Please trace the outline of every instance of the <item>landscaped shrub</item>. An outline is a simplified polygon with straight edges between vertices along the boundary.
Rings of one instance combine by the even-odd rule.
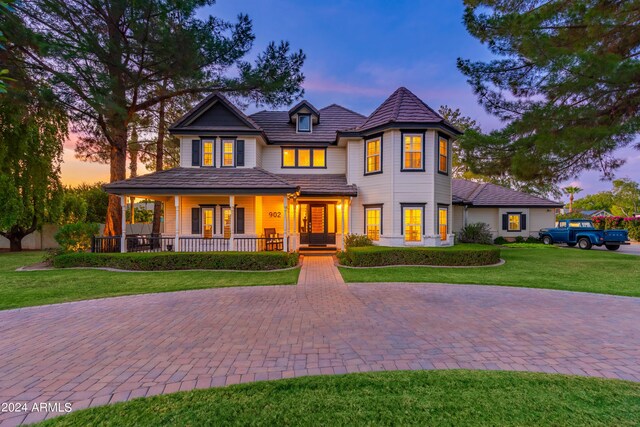
[[[468,224],[462,229],[458,235],[458,241],[462,243],[469,243],[490,244],[492,240],[492,235],[489,224],[484,223],[480,222],[478,223]]]
[[[190,253],[173,252],[155,253],[80,253],[67,253],[56,256],[53,260],[54,267],[62,268],[75,267],[108,267],[117,269],[147,271],[170,270],[206,269],[215,270],[271,270],[292,267],[298,265],[298,254],[282,252],[212,252]]]
[[[355,234],[346,234],[345,239],[345,244],[346,248],[359,247],[373,246],[373,242],[369,237],[365,235]]]
[[[640,241],[640,217],[630,217],[624,219],[623,223],[623,227],[628,230],[629,238],[633,240]]]
[[[531,236],[529,236],[526,240],[525,242],[527,243],[538,244],[542,244],[542,241],[538,238]]]
[[[91,243],[93,236],[99,233],[99,224],[93,223],[84,223],[80,222],[63,225],[54,236],[54,238],[64,252],[87,252],[91,247]]]
[[[508,243],[508,242],[504,237],[500,236],[498,236],[498,237],[494,239],[494,244],[498,245],[502,245]]]
[[[523,243],[525,242],[525,238],[522,236],[516,236],[515,238],[515,242],[518,243]]]
[[[500,259],[500,249],[493,246],[485,245],[464,244],[447,247],[388,247],[378,246],[350,248],[339,257],[340,262],[345,265],[360,267],[365,267],[395,265],[422,265],[445,266],[475,266],[496,264]]]

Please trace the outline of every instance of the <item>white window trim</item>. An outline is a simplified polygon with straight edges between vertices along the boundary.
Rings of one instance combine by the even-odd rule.
[[[365,140],[365,167],[364,174],[371,174],[380,173],[382,170],[382,137],[370,138],[372,139]],[[379,169],[368,171],[368,165],[369,164],[368,160],[373,157],[379,157]],[[374,143],[372,142],[378,141],[379,149],[377,154],[370,155],[368,148],[369,143]]]
[[[312,133],[313,125],[312,113],[299,113],[297,114],[296,125],[296,133],[303,133],[305,134]],[[307,116],[309,119],[309,129],[307,130],[300,130],[299,120],[300,116]]]
[[[425,149],[424,135],[421,133],[402,133],[402,166],[401,170],[410,171],[414,170],[419,171],[423,171],[425,162],[424,153]],[[408,137],[412,138],[417,136],[421,138],[420,139],[419,151],[411,150],[407,151],[410,153],[419,153],[421,154],[420,158],[421,162],[419,167],[406,167],[406,156],[407,152],[406,147],[405,138]]]
[[[382,208],[380,207],[365,207],[365,233],[368,237],[369,235],[369,221],[368,212],[371,211],[378,211],[378,221],[379,221],[377,225],[378,227],[378,239],[370,239],[374,241],[379,241],[381,236],[382,236]]]
[[[221,142],[220,147],[221,145],[220,167],[229,168],[235,167],[236,144],[236,140],[235,139],[227,138],[221,138]],[[231,165],[225,165],[224,163],[224,159],[225,153],[224,148],[225,142],[231,142],[232,152],[231,150],[232,158]]]
[[[215,167],[216,165],[216,157],[215,153],[216,149],[216,140],[215,138],[213,139],[203,139],[201,142],[201,163],[200,161],[201,166],[208,167]],[[211,143],[211,147],[212,162],[210,165],[206,165],[205,162],[205,144],[207,143]]]
[[[425,227],[424,221],[425,217],[425,206],[403,206],[401,210],[402,220],[402,231],[404,244],[411,245],[415,245],[420,244],[424,241]],[[419,215],[420,221],[420,227],[419,240],[407,240],[407,229],[406,231],[407,224],[405,220],[406,216],[405,215],[405,210],[419,210],[421,214]],[[411,225],[416,225],[415,223]]]

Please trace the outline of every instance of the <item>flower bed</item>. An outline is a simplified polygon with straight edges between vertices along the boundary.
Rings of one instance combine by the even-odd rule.
[[[171,252],[161,253],[66,253],[58,255],[53,258],[53,266],[58,268],[81,267],[103,267],[127,270],[145,271],[202,269],[219,270],[273,270],[293,267],[298,264],[298,254],[281,252],[201,252],[197,253]]]
[[[338,258],[341,264],[349,266],[364,267],[399,265],[462,266],[479,266],[495,264],[500,261],[500,249],[490,245],[461,244],[449,247],[391,247],[375,246],[350,248],[345,252],[338,253]]]

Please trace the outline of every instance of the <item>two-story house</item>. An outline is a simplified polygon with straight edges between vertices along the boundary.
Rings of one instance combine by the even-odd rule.
[[[366,234],[377,244],[388,246],[441,246],[455,243],[452,228],[455,216],[464,222],[473,206],[468,194],[458,197],[453,193],[457,180],[451,178],[451,143],[461,133],[407,88],[399,88],[368,117],[335,104],[320,109],[303,100],[288,111],[263,111],[247,116],[220,93],[210,95],[168,129],[180,139],[180,167],[109,184],[104,187],[109,193],[121,195],[123,204],[128,197],[137,196],[164,202],[164,236],[160,250],[296,250],[316,247],[343,248],[346,233]],[[471,188],[462,181],[463,191]],[[454,215],[454,202],[460,214]]]

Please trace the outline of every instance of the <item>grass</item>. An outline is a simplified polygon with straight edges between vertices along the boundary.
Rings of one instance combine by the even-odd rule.
[[[300,269],[275,272],[184,272],[118,273],[96,270],[67,270],[16,272],[16,268],[36,263],[43,260],[44,252],[32,252],[12,253],[2,252],[0,258],[0,310],[90,299],[139,294],[161,292],[237,286],[272,285],[296,284]]]
[[[608,252],[538,246],[536,247],[502,248],[501,257],[506,260],[505,264],[497,267],[467,268],[392,267],[384,268],[355,269],[339,268],[345,282],[420,282],[494,285],[554,289],[640,297],[640,257]]]
[[[335,376],[306,377],[268,382],[263,382],[158,396],[80,411],[46,421],[43,426],[129,426],[268,425],[288,426],[337,425],[417,425],[514,426],[531,425],[542,426],[595,425],[628,426],[637,425],[640,418],[640,384],[620,381],[531,373],[457,370],[444,371],[384,372]]]

